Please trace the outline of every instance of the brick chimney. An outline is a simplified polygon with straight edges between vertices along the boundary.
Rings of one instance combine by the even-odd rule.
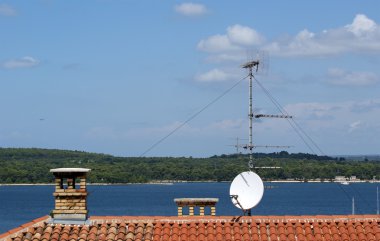
[[[55,192],[52,194],[55,198],[55,209],[51,213],[53,223],[68,223],[85,222],[87,218],[88,213],[87,206],[87,195],[88,195],[86,187],[86,174],[91,170],[84,168],[59,168],[57,169],[51,169],[50,172],[54,174],[55,178]]]
[[[193,216],[195,215],[194,210],[195,207],[199,207],[199,216],[204,216],[205,214],[205,208],[209,207],[210,209],[210,215],[215,217],[216,213],[216,209],[215,205],[220,200],[217,198],[177,198],[173,201],[177,204],[178,216],[184,216],[183,212],[183,208],[188,208],[188,216]]]

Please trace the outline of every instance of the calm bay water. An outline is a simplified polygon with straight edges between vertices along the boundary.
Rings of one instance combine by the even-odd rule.
[[[151,216],[162,215],[177,215],[176,205],[173,200],[174,198],[189,197],[207,197],[220,198],[217,207],[217,215],[242,215],[241,211],[233,206],[229,198],[229,183],[178,183],[171,185],[144,184],[99,186],[93,185],[89,186],[88,207],[91,215],[147,215]],[[266,183],[266,185],[275,187],[270,189],[266,189],[262,201],[253,211],[252,215],[309,215],[332,214],[352,214],[352,197],[355,198],[356,214],[375,214],[377,209],[376,202],[376,187],[380,184],[364,183],[356,183],[344,186],[336,183]],[[52,195],[55,186],[41,186],[0,186],[0,233],[1,233],[37,218],[49,214],[54,207],[54,200]]]

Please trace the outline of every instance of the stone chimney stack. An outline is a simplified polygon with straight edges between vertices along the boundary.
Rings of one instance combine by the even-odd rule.
[[[55,192],[52,194],[55,198],[55,209],[51,213],[52,218],[54,223],[66,223],[85,222],[87,218],[88,213],[87,206],[87,195],[88,195],[86,187],[86,174],[91,170],[84,168],[59,168],[57,169],[51,169],[50,172],[54,174],[55,178]]]

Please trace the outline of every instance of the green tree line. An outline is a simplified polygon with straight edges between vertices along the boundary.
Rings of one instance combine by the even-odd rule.
[[[109,155],[75,151],[29,148],[0,148],[0,183],[48,183],[53,182],[53,175],[48,171],[53,168],[68,167],[77,167],[90,168],[89,182],[96,183],[140,183],[165,180],[192,181],[230,181],[239,173],[247,170],[248,156],[240,154],[214,156],[207,158],[177,157],[117,157]],[[292,154],[283,151],[268,154],[262,153],[255,153],[254,158],[256,166],[277,166],[281,169],[257,169],[258,174],[265,180],[283,180],[288,179],[307,180],[319,178],[331,181],[335,176],[356,176],[361,179],[371,179],[375,176],[380,177],[380,162],[372,160],[359,161],[300,153]]]

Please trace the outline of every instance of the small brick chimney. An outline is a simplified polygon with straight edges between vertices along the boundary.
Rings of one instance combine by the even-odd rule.
[[[51,169],[50,172],[54,174],[55,178],[55,192],[52,194],[55,198],[55,209],[51,211],[52,221],[56,223],[69,223],[82,222],[86,221],[88,213],[87,206],[87,195],[88,195],[86,187],[86,176],[90,169],[82,168],[59,168],[57,169]]]
[[[194,210],[195,207],[199,207],[199,216],[204,216],[205,214],[205,207],[210,207],[210,213],[211,217],[216,215],[216,209],[215,205],[220,200],[217,198],[177,198],[173,201],[177,204],[178,216],[184,216],[183,211],[183,207],[188,208],[188,216],[193,216],[195,215]]]

